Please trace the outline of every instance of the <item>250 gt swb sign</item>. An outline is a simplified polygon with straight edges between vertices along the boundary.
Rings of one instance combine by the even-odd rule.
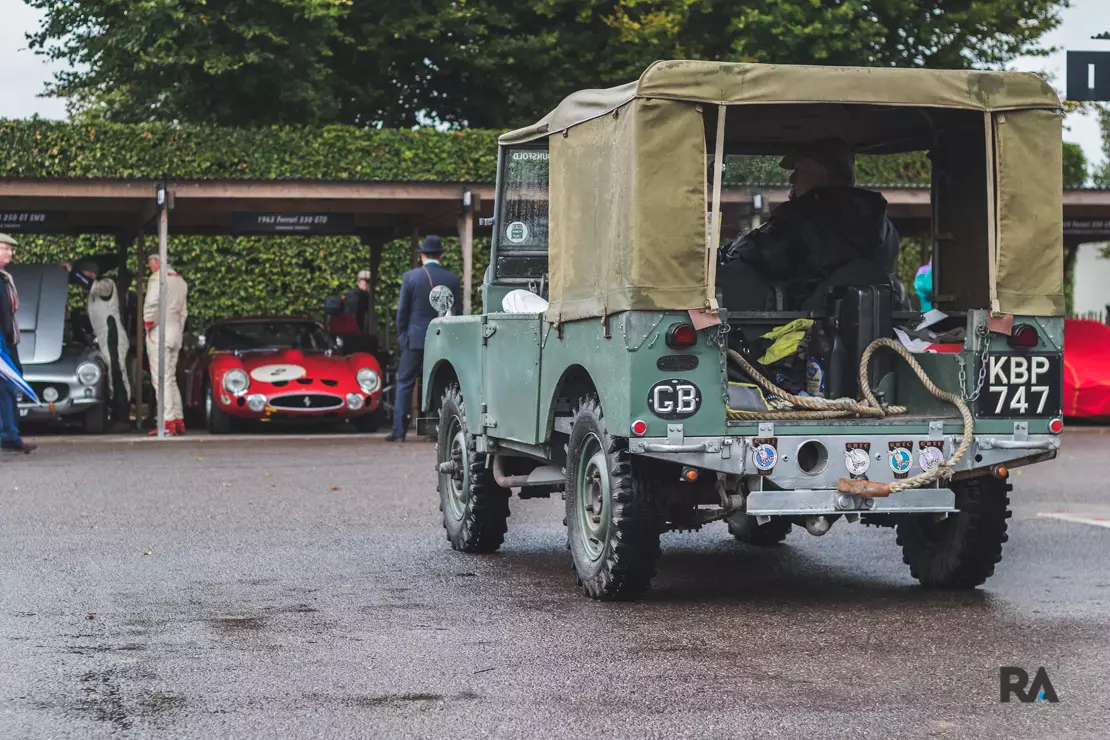
[[[1047,354],[988,355],[986,379],[978,403],[978,416],[983,417],[1042,417],[1059,415],[1062,405],[1062,357],[1058,354]]]

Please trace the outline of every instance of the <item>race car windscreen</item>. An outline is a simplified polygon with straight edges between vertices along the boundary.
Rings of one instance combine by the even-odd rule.
[[[269,321],[267,322],[248,322],[224,324],[214,328],[209,339],[209,346],[216,351],[244,351],[270,349],[296,349],[306,351],[326,351],[332,347],[332,342],[327,334],[315,323],[303,321]]]

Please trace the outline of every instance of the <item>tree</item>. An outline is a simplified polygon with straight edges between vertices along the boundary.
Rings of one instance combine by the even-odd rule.
[[[533,122],[575,89],[615,85],[634,79],[653,59],[672,58],[852,65],[970,68],[1000,66],[1020,55],[1045,53],[1038,41],[1059,23],[1058,12],[1069,0],[414,0],[26,0],[47,13],[43,30],[29,37],[33,48],[70,66],[58,76],[50,92],[71,98],[77,110],[117,120],[172,120],[238,125],[333,122],[360,125],[410,126],[423,123],[502,128]]]

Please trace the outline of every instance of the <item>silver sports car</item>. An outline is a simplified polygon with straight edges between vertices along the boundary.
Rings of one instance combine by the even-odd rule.
[[[106,430],[108,413],[106,372],[95,347],[81,339],[82,332],[75,332],[66,316],[68,277],[65,269],[54,265],[12,264],[8,269],[19,291],[20,305],[16,315],[21,335],[18,351],[24,377],[35,390],[42,402],[39,406],[22,399],[19,405],[20,416],[28,420],[73,420],[82,422],[86,433],[101,434]]]

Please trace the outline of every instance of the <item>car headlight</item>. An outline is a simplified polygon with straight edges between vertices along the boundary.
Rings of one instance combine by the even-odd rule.
[[[381,381],[379,375],[373,370],[369,368],[362,368],[356,372],[356,379],[358,384],[365,394],[371,394],[377,391],[381,386]]]
[[[266,405],[266,397],[261,394],[252,394],[247,400],[247,404],[249,409],[254,412],[260,412],[264,410]]]
[[[362,396],[356,393],[347,394],[346,401],[348,409],[352,411],[358,411],[364,406],[364,400]]]
[[[102,374],[101,368],[97,362],[85,362],[78,366],[76,373],[78,381],[83,385],[88,386],[94,386],[100,381]]]
[[[48,403],[52,403],[57,401],[59,397],[59,392],[54,386],[48,386],[42,391],[41,398]]]
[[[246,372],[237,368],[235,368],[228,371],[223,378],[223,386],[226,391],[234,396],[241,396],[246,393],[250,385],[248,376]]]

